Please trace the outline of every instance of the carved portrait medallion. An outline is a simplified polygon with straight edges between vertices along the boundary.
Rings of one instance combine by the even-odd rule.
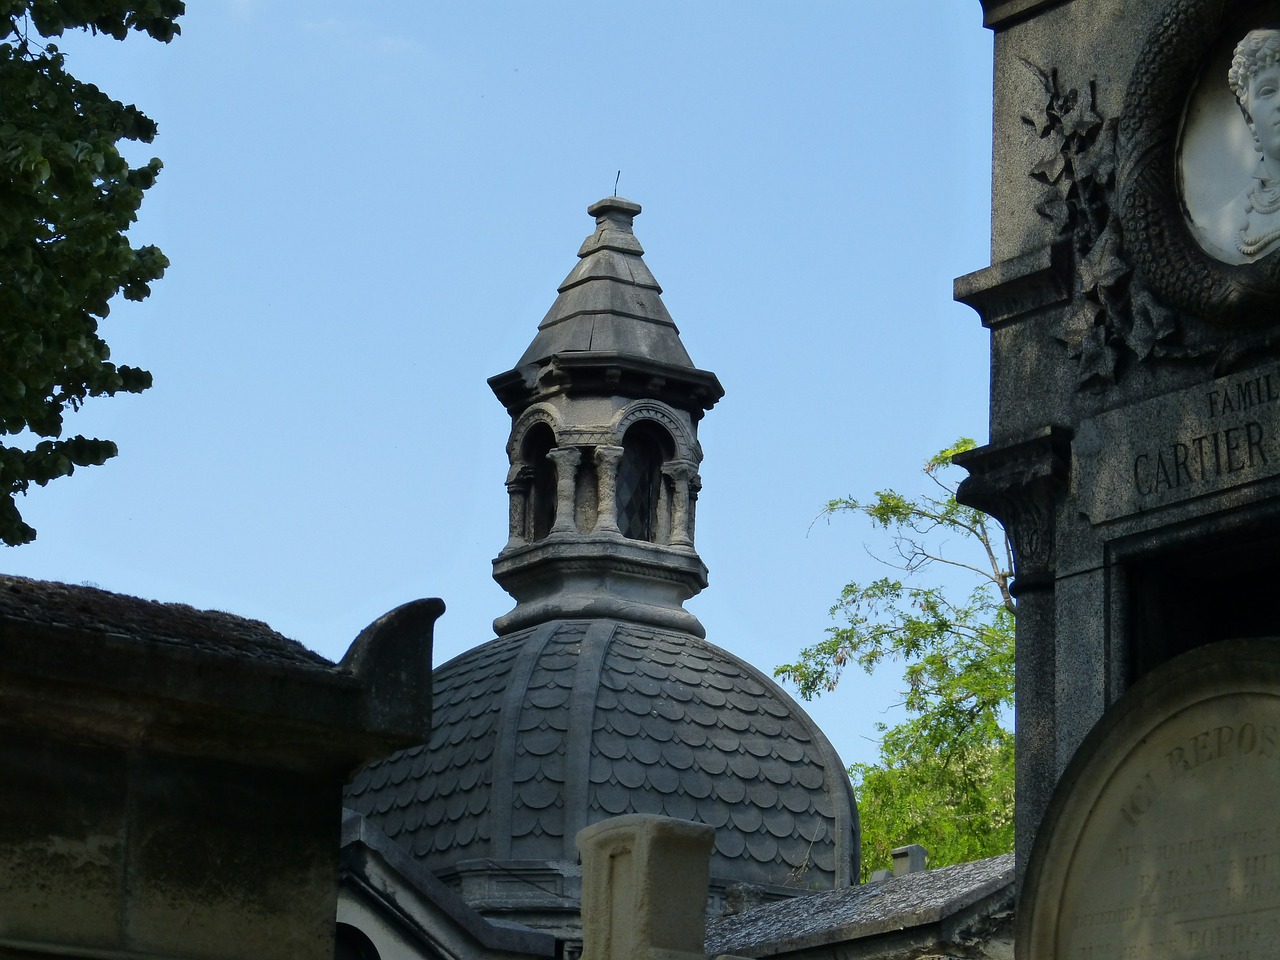
[[[1185,215],[1195,239],[1206,252],[1228,264],[1251,263],[1280,248],[1280,29],[1254,28],[1247,33],[1228,51],[1219,48],[1209,57],[1187,105],[1179,145],[1178,174]]]
[[[1258,328],[1277,325],[1280,299],[1280,3],[1222,3],[1176,0],[1142,50],[1128,87],[1118,140],[1120,212],[1127,248],[1141,282],[1169,306],[1186,316],[1217,326]]]

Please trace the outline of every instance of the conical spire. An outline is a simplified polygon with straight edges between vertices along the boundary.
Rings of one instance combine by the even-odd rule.
[[[514,420],[509,444],[510,540],[494,563],[494,577],[518,601],[514,610],[494,623],[499,635],[552,619],[607,617],[684,630],[703,636],[702,626],[681,604],[706,586],[706,570],[694,548],[694,516],[701,451],[696,435],[698,420],[724,393],[715,375],[695,368],[661,299],[661,289],[642,259],[644,251],[631,229],[640,205],[612,196],[587,208],[597,222],[532,342],[514,368],[488,381]]]
[[[558,288],[559,295],[538,327],[535,338],[513,369],[489,380],[492,389],[513,414],[541,393],[560,389],[567,381],[596,392],[623,392],[629,396],[655,396],[700,416],[724,394],[715,375],[695,368],[661,299],[661,288],[643,260],[644,249],[633,233],[633,220],[642,210],[638,203],[612,196],[589,206],[588,214],[596,218],[596,231],[584,241],[578,252],[579,261]],[[596,378],[602,375],[611,379],[607,386]],[[651,383],[656,377],[670,383]]]

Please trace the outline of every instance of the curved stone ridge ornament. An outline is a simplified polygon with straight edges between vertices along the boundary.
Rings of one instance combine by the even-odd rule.
[[[1226,641],[1194,650],[1150,673],[1116,703],[1087,738],[1063,776],[1037,836],[1022,897],[1017,939],[1019,956],[1045,960],[1114,957],[1272,957],[1280,930],[1280,823],[1274,815],[1274,799],[1280,791],[1280,643],[1270,638]]]

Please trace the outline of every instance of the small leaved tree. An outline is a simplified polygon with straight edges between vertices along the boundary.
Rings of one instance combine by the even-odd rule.
[[[100,464],[118,453],[110,440],[62,437],[64,410],[76,410],[87,397],[140,392],[152,384],[149,372],[111,362],[109,347],[98,334],[98,321],[108,315],[110,300],[120,292],[129,300],[143,300],[169,263],[156,246],[133,247],[125,234],[162,165],[158,159],[132,169],[116,146],[122,141],[152,142],[157,126],[134,106],[126,106],[66,71],[65,55],[49,40],[69,29],[83,29],[121,39],[136,30],[167,43],[180,30],[174,20],[185,11],[182,0],[0,0],[0,439],[0,451],[0,540],[11,546],[31,541],[37,532],[21,518],[14,499],[29,488],[72,473],[75,467]]]
[[[794,683],[805,700],[835,689],[844,669],[853,663],[872,673],[886,658],[904,663],[906,721],[894,726],[877,725],[882,736],[879,762],[850,767],[861,818],[863,873],[890,866],[892,847],[917,842],[929,849],[931,866],[942,866],[1007,852],[1013,848],[1013,734],[1004,726],[1014,695],[1014,601],[1009,591],[1013,560],[1002,529],[983,513],[957,503],[951,456],[975,446],[972,440],[963,439],[929,459],[923,468],[930,489],[912,498],[886,489],[867,502],[846,498],[830,501],[823,514],[850,512],[864,515],[888,535],[896,556],[883,561],[897,572],[866,585],[848,583],[830,613],[844,625],[829,628],[827,639],[802,651],[797,662],[776,667],[775,675]],[[967,593],[921,584],[921,576],[937,563],[962,572],[971,583]]]

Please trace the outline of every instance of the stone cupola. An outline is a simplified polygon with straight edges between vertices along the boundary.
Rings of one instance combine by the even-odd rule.
[[[510,540],[494,561],[494,579],[516,599],[515,608],[494,622],[499,636],[554,619],[608,617],[704,635],[702,625],[681,604],[707,586],[707,571],[694,547],[695,505],[700,484],[697,422],[724,393],[715,374],[695,368],[661,299],[661,289],[642,259],[644,251],[631,229],[640,205],[612,196],[587,208],[597,222],[532,342],[514,368],[488,381],[513,418],[509,444]]]
[[[631,229],[639,205],[614,197],[589,207],[597,223],[531,345],[514,369],[489,381],[511,414],[510,538],[494,563],[495,579],[515,597],[516,608],[494,622],[497,637],[434,669],[431,740],[367,767],[349,785],[345,800],[484,916],[521,923],[556,935],[566,958],[577,955],[582,870],[574,839],[583,828],[616,816],[646,812],[715,827],[708,906],[717,913],[731,885],[753,883],[767,900],[850,885],[859,876],[859,818],[845,766],[813,720],[768,676],[705,638],[703,627],[681,604],[706,586],[706,570],[694,547],[694,506],[701,455],[695,431],[702,415],[723,393],[717,379],[690,362]]]

